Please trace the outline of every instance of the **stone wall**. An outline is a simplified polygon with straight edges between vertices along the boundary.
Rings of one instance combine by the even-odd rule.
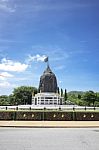
[[[86,111],[82,112],[70,111],[72,112],[68,111],[67,112],[65,111],[32,111],[34,110],[30,111],[32,110],[28,111],[10,111],[6,110],[8,111],[0,111],[0,120],[20,120],[35,121],[99,121],[99,112],[92,111],[88,112]]]
[[[16,114],[16,120],[27,120],[34,121],[32,120],[37,121],[41,121],[42,119],[42,112],[35,112],[29,111],[31,112],[23,111],[17,111]]]
[[[14,119],[15,113],[16,112],[6,111],[0,111],[0,120],[14,120],[15,118]]]
[[[44,116],[44,120],[49,121],[71,121],[72,119],[72,112],[65,112],[59,111],[61,112],[45,112]]]
[[[75,120],[80,121],[99,121],[99,112],[76,112],[75,115]]]

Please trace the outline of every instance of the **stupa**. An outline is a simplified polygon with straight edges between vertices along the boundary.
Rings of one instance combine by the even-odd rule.
[[[39,93],[38,93],[34,96],[33,94],[32,98],[32,104],[35,105],[59,105],[63,104],[63,97],[61,97],[58,93],[57,79],[55,75],[50,68],[48,60],[48,57],[46,57],[45,60],[46,63],[47,61],[47,67],[43,73],[44,74],[40,77],[39,88]]]

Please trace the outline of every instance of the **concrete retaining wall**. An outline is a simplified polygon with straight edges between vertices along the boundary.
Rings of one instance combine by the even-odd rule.
[[[34,110],[30,111],[32,110],[28,111],[10,111],[6,110],[8,111],[0,111],[0,120],[25,120],[30,121],[28,120],[33,121],[33,120],[36,121],[44,121],[42,120],[49,121],[99,121],[99,112],[92,111],[91,113],[91,111],[89,112],[83,111],[85,112],[67,111],[68,112],[64,111],[32,111]]]

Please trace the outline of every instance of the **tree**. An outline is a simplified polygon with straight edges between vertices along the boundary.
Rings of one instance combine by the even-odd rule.
[[[31,104],[32,102],[32,93],[33,91],[36,95],[37,91],[37,89],[35,87],[25,86],[20,86],[22,87],[15,88],[13,92],[14,102],[14,103],[19,105],[20,104]]]
[[[81,95],[79,93],[78,95],[78,99],[81,99]]]
[[[67,90],[65,89],[64,97],[65,103],[66,105],[67,97]]]
[[[63,89],[61,87],[61,97],[63,97]]]
[[[96,93],[95,93],[92,91],[89,91],[85,92],[85,93],[82,98],[83,100],[87,102],[89,106],[92,104],[94,106],[95,101],[97,100],[97,96]]]
[[[6,95],[1,95],[0,98],[0,105],[9,105],[9,103],[8,96]]]
[[[8,98],[10,106],[11,105],[15,105],[16,103],[14,94],[10,94]]]
[[[95,101],[99,102],[99,92],[97,92],[96,95],[97,100]]]

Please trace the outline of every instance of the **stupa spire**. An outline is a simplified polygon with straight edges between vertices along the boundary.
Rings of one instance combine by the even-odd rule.
[[[47,67],[43,73],[43,74],[40,78],[39,88],[41,92],[49,92],[56,93],[57,91],[57,80],[55,75],[50,68],[49,65],[48,57],[47,56],[44,60],[44,62],[48,63],[47,64]]]

